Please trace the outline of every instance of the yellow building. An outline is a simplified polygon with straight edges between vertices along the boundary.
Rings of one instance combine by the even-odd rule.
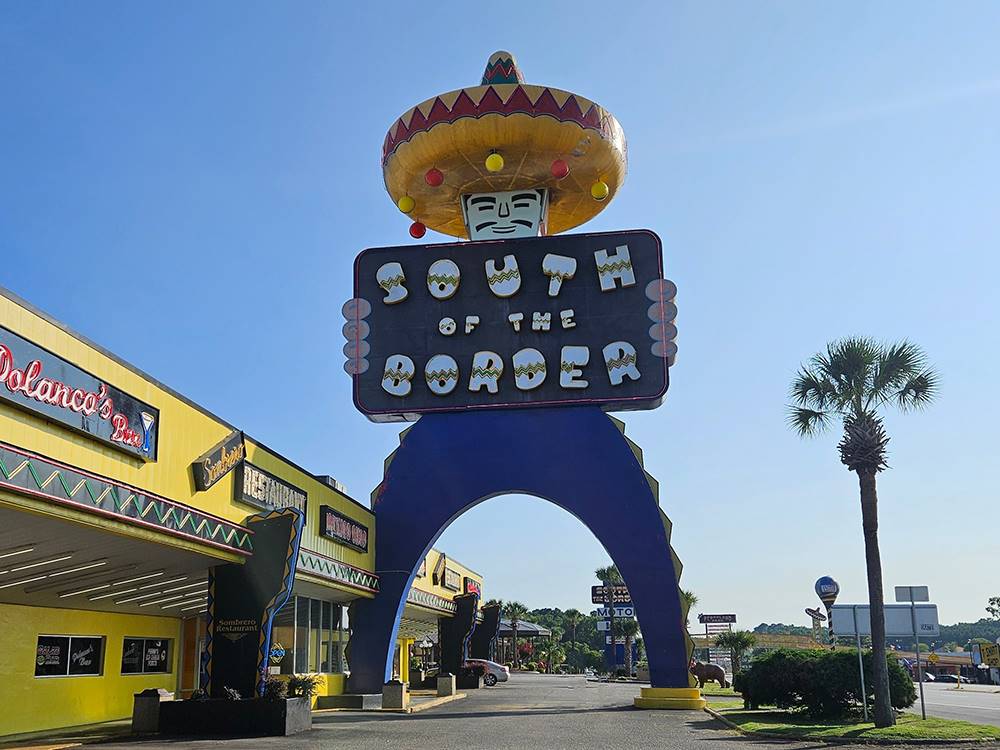
[[[198,687],[204,641],[208,569],[214,565],[243,562],[253,551],[253,533],[243,525],[247,517],[263,510],[293,506],[306,512],[293,598],[275,617],[268,668],[273,674],[323,673],[324,693],[343,692],[348,627],[347,606],[354,599],[376,596],[374,515],[330,477],[313,474],[0,288],[0,625],[7,644],[0,652],[0,704],[20,709],[0,712],[0,736],[130,717],[133,694],[152,687],[186,695]],[[407,618],[426,621],[428,614],[447,615],[455,576],[482,579],[448,560],[449,580],[419,586]]]
[[[399,628],[393,664],[394,677],[410,681],[410,665],[414,658],[422,663],[431,658],[429,640],[433,634],[436,638],[438,618],[454,615],[456,607],[453,596],[474,592],[483,597],[483,579],[481,575],[454,560],[439,550],[432,549],[423,561],[408,594]]]

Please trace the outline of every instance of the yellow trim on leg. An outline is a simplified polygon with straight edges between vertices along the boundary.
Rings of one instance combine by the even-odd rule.
[[[646,709],[691,710],[704,710],[706,702],[698,688],[665,688],[643,687],[640,695],[634,699],[634,704],[637,708]]]

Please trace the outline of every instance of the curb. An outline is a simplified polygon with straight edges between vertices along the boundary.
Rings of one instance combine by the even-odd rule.
[[[717,711],[706,707],[704,711],[721,723],[742,735],[772,740],[782,740],[790,742],[819,742],[834,745],[878,745],[897,746],[901,745],[932,746],[973,745],[993,746],[1000,744],[1000,740],[971,738],[960,739],[931,739],[895,738],[891,739],[875,738],[818,737],[791,737],[766,732],[746,730],[728,719]]]

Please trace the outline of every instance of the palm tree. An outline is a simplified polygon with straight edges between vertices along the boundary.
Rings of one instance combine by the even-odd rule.
[[[611,672],[614,673],[617,667],[615,633],[616,635],[615,620],[615,606],[613,594],[606,594],[605,597],[608,610],[609,624],[609,634],[611,638]],[[602,582],[605,587],[621,585],[623,581],[622,577],[615,564],[595,570],[595,576]]]
[[[626,676],[631,678],[633,669],[632,648],[633,641],[639,633],[639,625],[637,621],[633,619],[622,619],[620,626],[620,631],[624,641],[626,668]]]
[[[503,606],[503,610],[504,614],[511,624],[513,649],[513,660],[515,669],[519,669],[520,664],[519,659],[519,655],[517,647],[518,629],[519,624],[528,613],[528,609],[524,604],[514,601],[508,601]]]
[[[557,648],[557,644],[561,641],[563,634],[563,630],[557,626],[553,626],[550,630],[550,634],[547,648],[546,665],[546,673],[551,674],[552,668],[552,659],[553,653]]]
[[[878,522],[876,475],[887,467],[887,436],[879,410],[892,403],[904,411],[922,407],[932,401],[937,392],[939,375],[927,365],[926,356],[918,346],[906,341],[895,344],[883,344],[867,338],[847,338],[828,344],[826,351],[816,354],[800,369],[791,386],[790,426],[802,436],[817,434],[838,419],[842,424],[843,436],[838,446],[841,463],[858,475],[865,544],[872,633],[876,727],[893,726],[895,720],[890,701],[886,652],[882,574],[877,532]]]
[[[693,592],[689,590],[680,589],[680,597],[685,614],[685,627],[689,627],[690,611],[697,605],[699,600],[697,595]]]
[[[570,641],[574,650],[576,643],[576,630],[579,623],[583,620],[584,616],[578,609],[567,609],[564,614],[564,621],[568,626],[570,630]]]
[[[752,632],[743,630],[737,630],[720,633],[715,640],[715,645],[720,648],[727,648],[730,652],[734,675],[742,670],[742,658],[745,653],[753,648],[756,643],[755,635]]]

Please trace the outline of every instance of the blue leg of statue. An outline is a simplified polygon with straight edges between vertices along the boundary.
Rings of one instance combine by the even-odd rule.
[[[406,433],[389,464],[374,507],[377,520],[376,559],[381,589],[376,599],[359,601],[352,607],[349,690],[353,693],[378,693],[391,675],[393,649],[406,596],[420,562],[450,522],[477,503],[502,494],[528,494],[547,500],[573,514],[592,531],[618,567],[631,594],[646,646],[653,688],[687,688],[689,684],[687,642],[673,560],[663,516],[638,459],[611,419],[597,408],[582,407],[425,415]],[[488,551],[497,564],[516,552],[516,539],[501,540]],[[484,540],[491,537],[491,529],[483,529]]]

